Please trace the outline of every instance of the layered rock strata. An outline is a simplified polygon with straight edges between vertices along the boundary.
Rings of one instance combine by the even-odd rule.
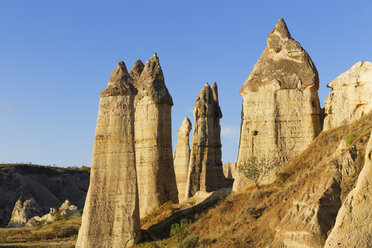
[[[101,91],[92,162],[90,185],[87,196],[76,247],[126,247],[132,245],[138,241],[140,237],[139,203],[138,198],[134,143],[134,98],[136,91],[133,86],[131,77],[130,77],[124,62],[119,62],[117,67],[112,73],[106,89]]]
[[[325,248],[340,247],[344,248],[349,247],[372,247],[372,170],[372,131],[366,148],[365,157],[365,163],[363,168],[359,175],[355,188],[351,191],[342,205],[337,215],[335,224],[326,241]]]
[[[192,127],[190,120],[186,117],[183,121],[178,131],[178,139],[174,154],[174,163],[175,171],[179,202],[186,200],[186,191],[188,171],[190,154],[189,137],[190,132]]]
[[[226,182],[223,174],[221,157],[220,120],[222,117],[222,113],[219,106],[217,86],[215,82],[211,87],[206,83],[199,94],[194,106],[193,115],[194,113],[195,120],[193,132],[189,167],[187,183],[187,193],[186,197],[191,197],[198,191],[205,191],[209,192],[214,191],[225,186]]]
[[[324,122],[324,130],[328,130],[345,124],[348,124],[358,119],[362,116],[371,112],[372,108],[372,63],[367,61],[363,61],[357,63],[350,69],[339,76],[326,86],[332,89],[325,102],[325,112],[326,116]]]
[[[271,158],[283,165],[288,160],[297,155],[306,148],[309,143],[321,132],[321,111],[317,92],[319,85],[318,73],[310,57],[297,41],[292,38],[283,19],[281,18],[267,38],[267,45],[240,91],[243,98],[241,132],[238,160],[238,167],[246,162],[250,157],[254,156],[258,159],[265,158]],[[234,183],[234,191],[241,191],[247,184],[243,176],[239,174]],[[273,180],[272,175],[266,182]]]
[[[141,71],[139,76],[135,83],[138,93],[135,99],[135,139],[136,161],[138,180],[140,209],[140,213],[143,218],[150,212],[164,203],[170,200],[174,202],[178,202],[178,195],[173,162],[171,131],[171,108],[173,104],[172,98],[165,84],[162,70],[160,66],[158,57],[155,53],[154,56],[147,62],[142,71],[139,64],[133,68],[139,68],[137,71]]]

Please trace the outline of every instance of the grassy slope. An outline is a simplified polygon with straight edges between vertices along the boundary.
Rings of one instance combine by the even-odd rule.
[[[264,247],[272,242],[275,234],[275,228],[291,205],[291,199],[295,198],[306,184],[314,183],[327,167],[333,153],[341,142],[345,142],[349,133],[354,133],[354,138],[348,143],[348,149],[355,149],[357,154],[355,173],[342,180],[342,196],[343,200],[355,184],[359,173],[364,163],[364,151],[372,126],[372,114],[371,114],[352,124],[321,133],[304,152],[283,169],[279,177],[273,184],[261,186],[259,190],[252,187],[247,189],[244,193],[230,195],[205,211],[184,216],[192,221],[175,224],[171,229],[172,233],[171,237],[156,241],[151,241],[151,237],[144,232],[144,240],[135,247],[237,247]],[[38,227],[18,229],[0,229],[0,244],[20,243],[29,241],[28,245],[51,246],[55,247],[59,244],[66,248],[73,245],[77,236],[77,228],[80,224],[80,218],[75,217],[66,221]],[[141,220],[142,229],[146,229],[162,221],[181,210],[179,206],[168,203],[155,211],[146,218]],[[55,235],[56,231],[60,228],[66,229],[67,234]],[[166,236],[170,230],[164,230]]]

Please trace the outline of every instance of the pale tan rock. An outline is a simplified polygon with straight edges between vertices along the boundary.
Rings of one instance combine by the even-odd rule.
[[[308,145],[321,131],[321,111],[317,92],[319,85],[318,73],[310,57],[297,41],[292,38],[283,19],[281,18],[267,38],[267,45],[239,93],[243,96],[241,133],[238,160],[238,166],[254,156],[260,159],[264,157],[273,158],[281,163],[277,165],[282,165],[305,149]],[[235,180],[233,190],[238,193],[247,186],[247,180],[240,174]],[[268,183],[276,177],[273,172],[264,183]]]
[[[371,112],[372,108],[372,63],[367,61],[363,61],[357,63],[350,69],[340,75],[327,86],[332,89],[325,101],[325,110],[326,116],[324,122],[324,130],[328,130],[345,124],[348,124]]]
[[[190,132],[192,127],[190,120],[186,117],[183,121],[178,131],[178,139],[174,154],[174,165],[178,192],[178,196],[179,202],[186,200],[186,191],[188,171],[190,154],[189,137]]]
[[[32,198],[25,200],[21,197],[17,200],[17,201],[12,212],[12,215],[10,220],[7,226],[9,228],[15,228],[24,227],[26,224],[32,217],[41,215],[42,214],[42,210],[34,199]]]
[[[25,226],[28,227],[36,226],[37,224],[42,223],[49,223],[54,221],[56,213],[57,213],[56,209],[52,208],[50,208],[50,212],[49,213],[42,216],[43,217],[37,216],[35,216],[28,221]]]
[[[165,85],[164,78],[156,53],[146,64],[142,71],[140,76],[135,83],[138,93],[135,99],[135,144],[140,208],[140,215],[143,217],[159,206],[170,200],[176,203],[178,202],[178,195],[173,162],[171,128],[171,108],[173,104],[172,98],[169,93]]]
[[[220,120],[222,118],[222,114],[218,102],[217,84],[215,82],[211,88],[207,82],[199,94],[199,95],[194,105],[194,109],[193,113],[195,118],[195,122],[193,131],[191,152],[187,183],[187,191],[186,196],[187,198],[193,196],[198,191],[202,191],[211,192],[223,187],[227,184],[223,174],[221,157]]]
[[[223,164],[223,171],[225,178],[229,179],[233,179],[235,178],[237,173],[238,173],[236,168],[237,164],[236,162],[229,162],[231,163],[227,163]]]
[[[132,245],[138,241],[140,237],[140,229],[139,208],[135,159],[134,140],[134,98],[135,90],[132,84],[132,80],[128,73],[124,62],[119,62],[117,68],[112,72],[107,88],[101,92],[95,137],[92,162],[90,184],[82,218],[82,222],[77,241],[76,247],[127,247]]]
[[[69,200],[67,200],[60,206],[59,211],[59,212],[61,215],[70,216],[76,215],[80,212],[79,211],[77,207],[77,206],[71,204]]]
[[[339,211],[337,215],[336,222],[331,232],[328,237],[324,246],[326,248],[338,247],[343,248],[353,247],[364,248],[372,247],[372,131],[366,148],[365,157],[365,163],[363,168],[359,175],[355,188],[350,192]]]

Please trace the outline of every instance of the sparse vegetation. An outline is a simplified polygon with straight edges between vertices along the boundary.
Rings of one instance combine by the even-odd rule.
[[[169,232],[170,237],[183,235],[184,234],[188,231],[190,230],[190,225],[193,223],[189,220],[187,219],[183,219],[179,222],[181,223],[176,223],[172,224],[171,228],[170,233]]]
[[[272,157],[267,157],[258,158],[254,156],[252,156],[247,160],[242,163],[239,164],[238,168],[241,173],[248,179],[253,181],[257,189],[262,181],[278,163],[277,159],[276,159]]]
[[[354,141],[355,137],[356,137],[354,132],[350,132],[347,136],[345,141],[346,145],[346,147],[350,146],[353,141]]]

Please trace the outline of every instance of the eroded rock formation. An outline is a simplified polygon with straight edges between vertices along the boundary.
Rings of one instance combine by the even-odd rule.
[[[183,121],[178,131],[178,139],[174,154],[174,165],[177,185],[179,202],[185,200],[187,181],[189,162],[190,155],[189,136],[192,126],[190,120],[186,117]]]
[[[342,125],[350,123],[358,119],[362,116],[369,113],[372,109],[372,63],[367,61],[363,61],[357,63],[350,69],[339,76],[328,85],[332,90],[326,99],[325,104],[325,110],[326,116],[324,122],[324,130],[328,130]]]
[[[326,241],[325,248],[342,247],[342,248],[351,247],[372,247],[372,170],[372,131],[366,148],[365,157],[365,163],[363,168],[359,175],[355,188],[350,192],[339,211],[337,215],[336,222]]]
[[[130,77],[124,62],[119,62],[117,67],[112,73],[106,89],[101,92],[95,137],[91,171],[91,178],[82,219],[82,223],[77,240],[76,247],[126,247],[131,245],[138,241],[140,237],[139,207],[137,187],[137,180],[135,160],[134,141],[134,98],[136,91],[133,86],[131,77]]]
[[[239,92],[243,97],[241,133],[238,160],[238,167],[254,155],[259,159],[264,157],[273,158],[281,164],[303,151],[307,146],[321,131],[321,111],[317,92],[319,85],[318,73],[310,57],[297,41],[292,38],[283,19],[281,18],[267,38],[267,45],[259,59]],[[234,183],[234,191],[241,191],[246,184],[244,178],[239,174]],[[273,179],[272,174],[268,181]]]
[[[205,191],[210,192],[226,186],[226,182],[223,174],[221,157],[220,120],[222,117],[222,113],[219,106],[218,99],[217,85],[214,83],[211,88],[207,82],[199,94],[194,106],[193,115],[194,113],[195,121],[193,132],[191,152],[188,175],[187,186],[187,193],[186,197],[191,197],[198,191]]]
[[[163,73],[159,63],[159,58],[155,55],[148,61],[142,70],[140,70],[140,64],[133,68],[139,68],[137,71],[141,71],[140,75],[135,82],[138,93],[135,99],[135,139],[136,161],[138,179],[140,210],[142,218],[157,207],[170,200],[174,202],[178,202],[178,195],[173,162],[171,130],[171,108],[173,104],[172,98],[165,85]]]
[[[21,196],[17,201],[14,207],[11,218],[9,222],[7,227],[11,228],[15,228],[24,227],[26,224],[32,217],[37,216],[42,214],[42,210],[35,200],[31,198],[25,201]]]

